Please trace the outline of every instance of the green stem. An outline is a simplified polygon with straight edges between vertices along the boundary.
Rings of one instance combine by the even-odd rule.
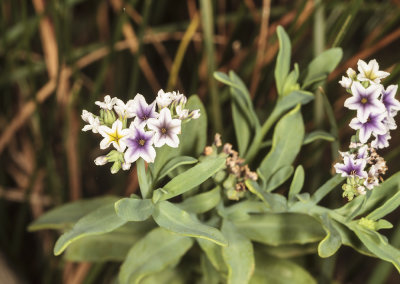
[[[150,187],[147,178],[145,164],[144,160],[141,158],[139,158],[136,163],[138,179],[141,193],[143,199],[151,197],[150,196]]]
[[[255,138],[245,156],[246,162],[246,163],[250,163],[255,157],[262,145],[263,138],[264,138],[272,126],[277,120],[280,116],[282,112],[276,111],[276,107],[271,114],[265,122],[260,130],[256,134]]]

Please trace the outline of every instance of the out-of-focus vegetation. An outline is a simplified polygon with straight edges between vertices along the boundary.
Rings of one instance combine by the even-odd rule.
[[[315,101],[304,108],[303,114],[309,130],[319,128],[338,133],[340,140],[330,146],[325,142],[310,144],[300,158],[307,171],[314,174],[306,181],[311,192],[328,176],[338,148],[346,146],[352,131],[347,125],[351,114],[342,108],[347,95],[337,82],[348,67],[356,67],[357,60],[376,58],[382,69],[392,73],[384,84],[398,84],[400,80],[400,4],[399,0],[383,1],[317,1],[271,1],[267,0],[217,1],[118,0],[100,1],[70,0],[2,0],[0,4],[0,278],[7,276],[32,283],[109,283],[119,267],[112,263],[98,264],[66,262],[51,254],[56,235],[49,232],[27,233],[26,226],[48,209],[68,201],[107,194],[128,195],[136,191],[138,186],[135,170],[111,176],[107,167],[96,167],[92,161],[101,153],[95,137],[79,133],[82,126],[80,115],[82,109],[93,110],[95,101],[107,94],[126,100],[139,92],[152,101],[160,88],[170,90],[177,89],[187,95],[198,94],[209,109],[211,130],[221,132],[225,141],[234,141],[228,103],[227,89],[222,89],[212,75],[214,71],[234,70],[247,83],[261,119],[268,114],[276,97],[276,90],[273,81],[273,68],[278,48],[276,29],[280,24],[288,31],[293,43],[293,61],[299,63],[300,71],[314,57],[327,48],[337,46],[343,48],[344,58],[322,89],[317,92]],[[342,249],[335,256],[324,260],[312,256],[299,259],[319,281],[331,281],[359,283],[397,283],[400,278],[391,265],[357,254],[349,249]],[[395,131],[392,136],[391,146],[383,155],[388,162],[390,174],[400,170],[400,135]],[[399,212],[395,212],[389,217],[396,229],[388,230],[387,235],[394,246],[400,246]],[[342,202],[340,191],[330,201],[332,205]],[[327,107],[328,100],[334,108]]]

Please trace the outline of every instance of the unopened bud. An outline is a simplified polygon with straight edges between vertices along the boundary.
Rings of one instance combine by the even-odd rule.
[[[108,157],[106,156],[100,156],[98,157],[94,160],[94,163],[99,166],[104,165],[108,162]]]

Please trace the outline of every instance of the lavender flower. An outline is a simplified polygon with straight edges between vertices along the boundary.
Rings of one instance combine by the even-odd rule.
[[[145,99],[141,94],[137,94],[134,99],[133,105],[134,105],[133,113],[134,113],[136,117],[135,122],[137,126],[144,127],[146,124],[148,119],[153,118],[157,118],[158,114],[155,110],[155,101],[149,105],[147,103]]]
[[[160,109],[167,107],[171,104],[173,100],[172,95],[170,92],[165,93],[162,89],[160,91],[159,89],[156,99],[156,101],[159,108]]]
[[[367,120],[368,116],[372,113],[381,113],[385,111],[385,107],[381,101],[378,98],[380,95],[382,88],[380,85],[372,85],[366,89],[358,82],[354,82],[351,87],[351,89],[353,96],[349,98],[345,101],[344,106],[348,108],[353,110],[357,110],[357,115],[359,119],[363,122]]]
[[[389,146],[389,144],[388,140],[391,139],[390,133],[388,131],[387,133],[380,135],[376,135],[376,139],[371,142],[371,146],[374,148],[376,148],[380,149],[385,148]]]
[[[359,133],[359,139],[361,143],[365,144],[371,136],[371,134],[378,135],[382,135],[386,133],[387,132],[387,128],[385,126],[382,121],[385,117],[385,113],[382,114],[378,113],[371,113],[364,123],[357,117],[352,119],[352,120],[349,125],[352,128],[356,130],[360,130]]]
[[[176,148],[179,144],[179,139],[177,135],[181,132],[181,119],[172,119],[170,110],[167,108],[163,108],[160,112],[158,119],[153,118],[148,120],[148,128],[155,131],[154,142],[155,147],[160,147],[166,144],[171,147]]]
[[[366,165],[366,160],[364,159],[354,159],[350,156],[345,156],[343,160],[344,162],[343,164],[337,163],[334,165],[334,169],[335,167],[337,173],[341,173],[342,178],[343,177],[356,176],[360,178],[367,178],[367,173],[364,169]]]
[[[146,131],[142,128],[137,126],[135,123],[131,123],[129,130],[130,132],[129,138],[126,139],[126,144],[128,149],[125,153],[124,157],[125,163],[130,164],[134,162],[139,158],[143,158],[146,162],[150,163],[154,162],[156,154],[155,150],[153,146],[153,135],[154,135],[153,131]]]
[[[382,102],[386,108],[389,114],[396,113],[400,110],[400,103],[396,98],[395,100],[395,95],[397,91],[398,87],[398,85],[389,85],[385,91],[383,88],[382,93]]]

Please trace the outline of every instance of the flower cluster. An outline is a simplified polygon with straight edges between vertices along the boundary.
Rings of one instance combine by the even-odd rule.
[[[215,136],[213,145],[205,147],[204,151],[204,155],[207,156],[218,155],[218,149],[222,147],[222,151],[226,156],[226,169],[225,169],[216,175],[215,180],[220,183],[221,183],[225,191],[227,198],[231,200],[238,200],[244,196],[246,191],[246,187],[245,182],[248,179],[255,181],[258,179],[257,173],[251,171],[243,158],[240,157],[238,152],[232,149],[232,145],[230,143],[226,143],[223,145],[219,134],[217,133]]]
[[[154,162],[156,155],[155,147],[162,147],[164,144],[175,148],[179,146],[179,139],[178,134],[180,134],[182,121],[186,122],[190,120],[199,118],[200,114],[200,110],[195,110],[191,111],[185,108],[187,100],[186,96],[177,92],[166,92],[160,90],[155,100],[151,104],[147,104],[146,100],[141,94],[137,94],[134,98],[125,103],[121,100],[117,98],[112,98],[106,95],[103,102],[97,101],[94,103],[100,107],[100,114],[97,116],[85,110],[82,113],[82,119],[88,124],[84,126],[82,130],[100,134],[103,138],[100,144],[100,149],[108,149],[111,145],[114,149],[110,151],[107,155],[101,156],[95,159],[95,165],[103,165],[109,162],[113,163],[111,170],[112,173],[116,173],[121,169],[126,170],[130,169],[132,163],[141,158],[150,163]]]
[[[358,195],[366,193],[366,189],[370,190],[379,184],[381,177],[387,170],[385,160],[376,153],[376,149],[380,149],[389,147],[390,131],[397,128],[394,118],[400,109],[400,103],[395,97],[398,85],[390,85],[385,89],[380,81],[390,74],[379,70],[379,66],[376,60],[371,60],[368,64],[360,59],[358,62],[358,74],[351,67],[347,71],[348,78],[343,76],[339,83],[351,94],[350,98],[346,99],[344,106],[352,110],[357,110],[357,116],[351,120],[349,126],[357,131],[351,142],[349,152],[340,152],[344,162],[335,164],[336,173],[340,174],[344,177],[347,177],[347,182],[343,186],[344,191],[343,196],[351,200]]]

